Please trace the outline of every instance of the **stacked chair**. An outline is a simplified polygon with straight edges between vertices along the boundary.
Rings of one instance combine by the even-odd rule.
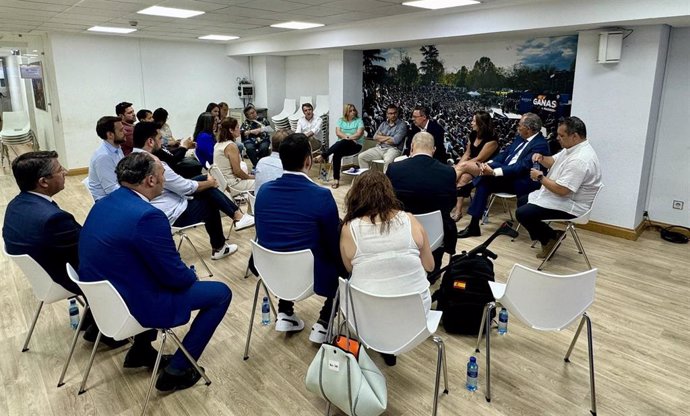
[[[290,129],[290,122],[288,118],[291,115],[295,112],[296,100],[287,98],[285,98],[284,103],[283,110],[278,114],[272,117],[271,118],[275,126],[276,130],[281,129]]]
[[[321,117],[322,121],[322,146],[329,147],[329,95],[317,95],[316,99],[316,103],[314,105],[314,113],[316,117]]]
[[[0,154],[0,166],[4,166],[4,159],[10,160],[9,153],[9,146],[31,144],[33,150],[39,150],[38,142],[33,131],[30,128],[30,124],[28,114],[22,111],[15,112],[3,112],[3,127],[0,133],[0,141],[1,145]]]

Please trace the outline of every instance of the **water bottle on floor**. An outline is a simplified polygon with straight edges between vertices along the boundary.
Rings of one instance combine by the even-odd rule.
[[[478,366],[476,362],[476,357],[471,356],[467,365],[467,376],[466,387],[468,391],[476,391],[478,388],[477,380],[478,382]]]
[[[270,307],[268,299],[268,297],[264,297],[262,303],[262,308],[261,306],[262,314],[262,319],[261,324],[265,326],[269,325],[270,323]]]
[[[503,307],[499,313],[498,328],[498,334],[501,335],[505,335],[508,331],[507,327],[508,325],[508,311],[504,308]]]
[[[69,309],[70,325],[73,330],[76,330],[79,324],[79,309],[77,305],[76,300],[72,298],[69,303]]]

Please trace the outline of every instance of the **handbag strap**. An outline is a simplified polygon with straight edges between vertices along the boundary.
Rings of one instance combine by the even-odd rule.
[[[348,280],[346,287],[346,316],[350,317],[349,316],[349,306],[352,306],[352,319],[356,335],[360,339],[359,333],[354,305],[353,305],[351,297],[351,286]],[[349,330],[349,325],[348,328],[348,340],[350,335]]]

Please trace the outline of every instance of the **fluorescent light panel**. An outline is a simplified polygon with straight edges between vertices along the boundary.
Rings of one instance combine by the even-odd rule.
[[[198,39],[203,40],[227,41],[237,39],[240,37],[236,36],[216,35],[208,35],[204,36],[198,37]]]
[[[480,3],[480,1],[472,0],[419,0],[415,1],[403,2],[402,5],[422,8],[429,9],[439,9],[448,8],[471,5]]]
[[[317,23],[299,22],[295,21],[286,22],[272,25],[270,26],[276,28],[295,29],[299,30],[303,29],[307,29],[324,26],[324,24]]]
[[[98,26],[94,26],[90,28],[89,27],[88,31],[101,32],[111,33],[126,34],[131,33],[136,31],[136,29],[134,28],[128,28],[108,27]]]
[[[188,18],[200,15],[206,12],[192,10],[173,8],[157,6],[153,6],[139,11],[136,13],[141,14],[159,16],[179,18]]]

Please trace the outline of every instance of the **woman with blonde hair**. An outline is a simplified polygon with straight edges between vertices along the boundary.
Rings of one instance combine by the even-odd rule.
[[[339,185],[341,161],[342,157],[356,154],[361,150],[364,140],[364,125],[362,119],[358,117],[358,113],[356,107],[352,104],[345,104],[343,113],[343,117],[338,120],[336,128],[336,134],[338,141],[319,156],[314,159],[314,163],[320,163],[327,159],[332,153],[333,157],[333,172],[335,181],[331,188],[337,189]]]
[[[231,117],[227,117],[221,123],[216,143],[213,149],[213,158],[215,165],[219,168],[226,180],[228,185],[238,192],[253,190],[255,181],[253,175],[249,175],[241,169],[241,160],[239,148],[235,142],[235,138],[240,136],[240,126],[238,120]]]

